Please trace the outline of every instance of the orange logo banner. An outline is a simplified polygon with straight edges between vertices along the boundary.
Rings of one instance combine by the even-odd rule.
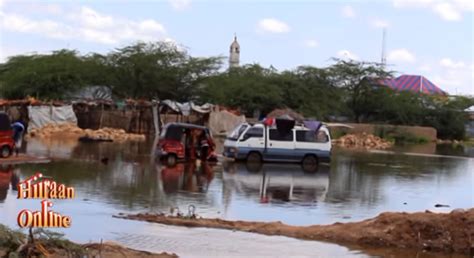
[[[68,187],[63,184],[59,184],[50,179],[45,179],[41,173],[36,173],[36,174],[22,181],[18,185],[18,199],[43,199],[41,202],[41,211],[37,211],[33,212],[26,209],[21,211],[18,215],[17,221],[19,226],[22,228],[27,227],[60,227],[67,228],[71,226],[71,218],[68,216],[64,216],[51,210],[53,203],[48,199],[73,199],[75,196],[75,192],[73,187]]]

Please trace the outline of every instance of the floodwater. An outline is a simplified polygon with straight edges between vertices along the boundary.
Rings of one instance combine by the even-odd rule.
[[[141,143],[79,143],[75,141],[47,142],[29,141],[24,150],[30,154],[52,157],[54,161],[50,163],[0,167],[0,223],[15,228],[17,215],[22,209],[40,210],[40,200],[18,200],[10,184],[26,178],[38,171],[58,182],[75,187],[76,198],[72,200],[54,200],[53,211],[72,217],[72,228],[62,230],[70,240],[81,242],[108,240],[119,242],[133,248],[157,252],[174,252],[182,257],[205,256],[236,256],[285,257],[289,256],[314,257],[368,257],[382,255],[397,257],[415,256],[422,257],[444,257],[430,254],[405,253],[398,255],[396,250],[361,250],[356,247],[346,248],[339,245],[274,236],[268,236],[224,230],[197,228],[192,229],[111,218],[119,213],[158,212],[169,213],[171,208],[179,208],[180,212],[187,214],[191,204],[199,216],[255,221],[279,221],[295,225],[327,224],[337,222],[357,221],[373,217],[384,211],[423,211],[448,212],[454,209],[474,207],[474,161],[472,148],[463,149],[432,145],[420,146],[407,146],[389,151],[362,152],[335,150],[330,165],[321,165],[317,171],[307,172],[299,164],[268,164],[258,165],[223,161],[214,166],[195,164],[179,164],[171,168],[155,162],[151,156],[151,144]],[[435,208],[436,204],[450,205],[443,208]]]

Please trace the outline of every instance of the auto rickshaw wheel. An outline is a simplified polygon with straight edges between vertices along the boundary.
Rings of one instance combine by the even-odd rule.
[[[12,152],[12,149],[8,146],[6,145],[2,147],[0,153],[1,158],[6,158],[10,156]]]
[[[177,160],[177,159],[176,155],[172,154],[168,154],[170,155],[167,155],[166,160],[167,165],[168,165],[172,166],[176,164]]]

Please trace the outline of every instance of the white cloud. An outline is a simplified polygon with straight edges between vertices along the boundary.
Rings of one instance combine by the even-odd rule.
[[[458,8],[463,9],[467,11],[474,11],[474,1],[470,0],[453,0],[454,3]]]
[[[474,89],[473,85],[474,79],[471,73],[464,71],[459,71],[454,73],[445,73],[441,72],[431,77],[430,80],[438,86],[451,94],[474,95]]]
[[[466,63],[466,61],[455,60],[448,58],[442,58],[439,62],[431,64],[432,69],[427,76],[430,80],[436,84],[441,88],[451,94],[467,94],[474,95],[474,72],[472,63]]]
[[[356,14],[353,8],[349,5],[346,5],[342,7],[341,12],[343,17],[348,18],[353,18],[357,15]]]
[[[460,61],[456,62],[448,58],[444,58],[440,60],[440,65],[445,68],[456,69],[464,68],[465,66],[464,62]]]
[[[190,8],[191,4],[191,0],[169,0],[169,2],[174,9],[180,11]]]
[[[319,46],[319,42],[318,41],[313,39],[308,39],[310,40],[305,40],[304,43],[305,46],[309,48],[315,48]]]
[[[40,10],[46,13],[56,15],[60,14],[63,10],[62,10],[61,6],[60,6],[56,4],[39,4],[34,6],[34,7],[36,10],[36,11]]]
[[[276,19],[272,18],[267,18],[260,20],[258,24],[258,29],[265,32],[276,33],[286,33],[290,31],[290,27],[286,23]]]
[[[341,50],[337,52],[337,57],[342,58],[340,59],[353,60],[357,60],[360,58],[355,54],[353,53],[348,50]]]
[[[151,19],[146,19],[148,20],[144,20],[138,23],[138,27],[141,31],[146,32],[158,32],[165,33],[165,29],[163,25]]]
[[[112,17],[111,16],[103,15],[88,7],[82,7],[78,18],[80,19],[80,20],[85,26],[95,28],[104,28],[109,27],[114,25],[114,21]]]
[[[418,70],[425,72],[430,72],[432,69],[431,65],[427,64],[423,65],[422,65],[418,67]]]
[[[397,8],[417,8],[430,9],[440,17],[444,20],[449,21],[460,21],[462,18],[464,12],[474,12],[474,1],[470,0],[393,0],[393,5]]]
[[[458,21],[462,19],[462,16],[459,9],[458,11],[455,7],[455,6],[450,3],[444,2],[445,3],[440,3],[436,4],[433,8],[434,12],[438,14],[442,19],[449,21]]]
[[[15,14],[8,14],[0,13],[0,30],[40,35],[51,38],[62,39],[71,39],[106,44],[115,44],[128,41],[135,41],[139,40],[150,41],[162,39],[166,35],[166,31],[163,25],[153,19],[135,20],[126,19],[102,14],[88,7],[82,7],[78,10],[72,10],[59,16],[49,16],[56,19],[34,19]]]
[[[7,30],[25,33],[45,34],[46,35],[53,38],[66,38],[68,34],[74,33],[73,29],[67,25],[63,25],[54,21],[50,20],[32,20],[18,15],[12,14],[0,14],[1,20],[0,27],[3,30]]]
[[[385,28],[389,27],[389,23],[387,21],[377,18],[372,21],[372,25],[377,28]]]
[[[447,76],[435,75],[432,79],[432,81],[440,87],[448,88],[452,87],[461,86],[462,84],[461,80],[458,78],[451,78]]]
[[[415,62],[416,59],[414,55],[408,50],[403,48],[401,49],[397,49],[393,50],[388,53],[387,59],[392,62],[402,62],[411,63]]]
[[[435,0],[393,0],[393,5],[398,8],[407,7],[423,7],[432,3]]]

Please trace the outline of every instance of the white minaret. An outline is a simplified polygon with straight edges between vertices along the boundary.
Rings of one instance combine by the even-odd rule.
[[[235,34],[234,39],[234,40],[230,46],[229,66],[229,68],[239,67],[240,51],[240,46],[238,42],[237,43],[237,38]]]

